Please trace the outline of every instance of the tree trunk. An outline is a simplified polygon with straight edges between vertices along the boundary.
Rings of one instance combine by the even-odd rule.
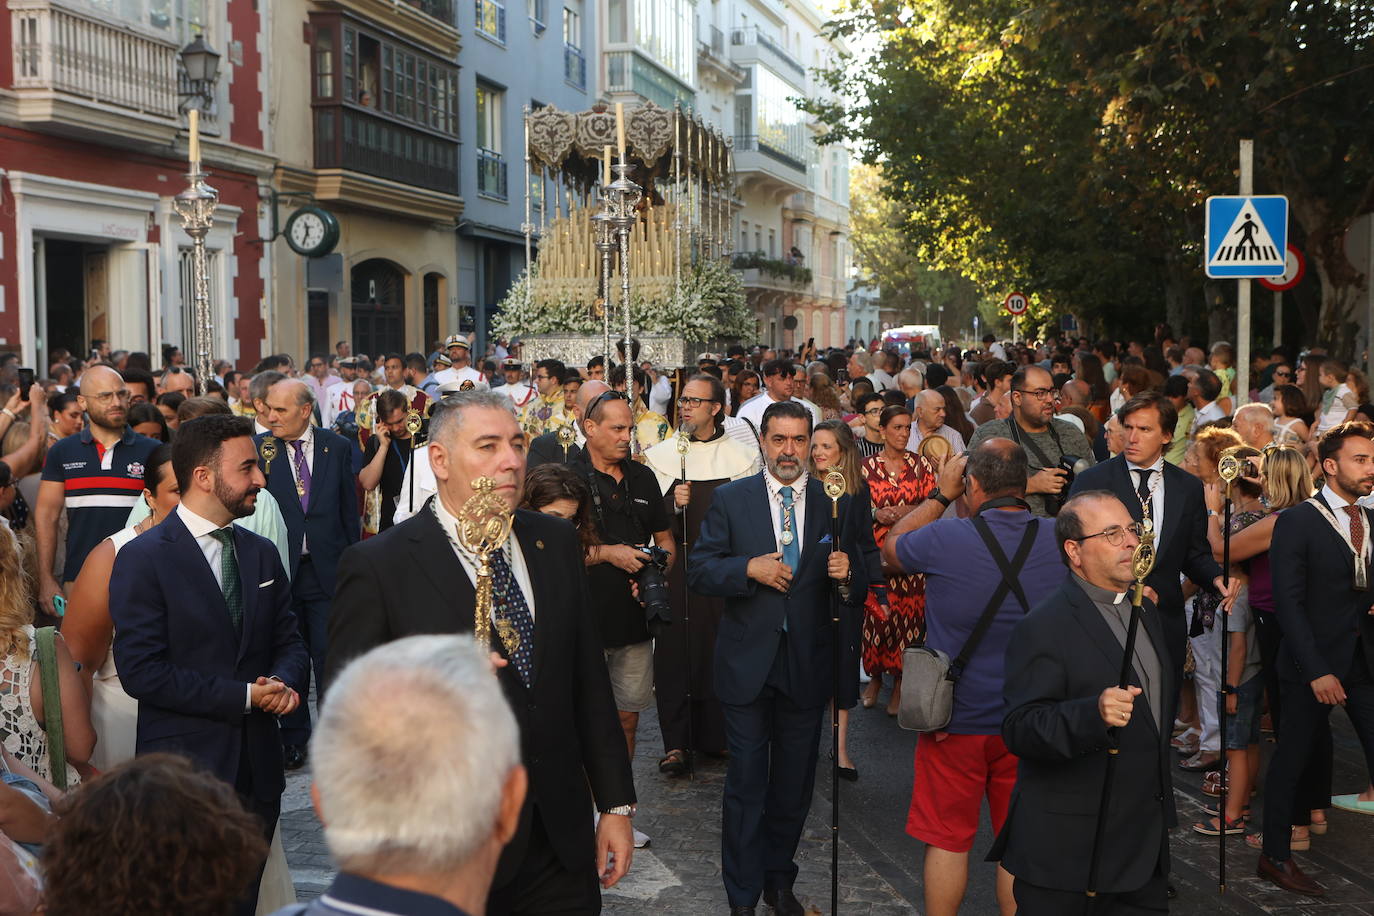
[[[1293,214],[1306,235],[1308,260],[1319,278],[1321,286],[1321,302],[1318,323],[1318,342],[1327,347],[1333,355],[1351,362],[1360,356],[1357,338],[1359,323],[1354,308],[1368,279],[1349,260],[1344,249],[1344,236],[1349,227],[1347,222],[1338,225],[1325,202],[1292,198],[1291,205]]]

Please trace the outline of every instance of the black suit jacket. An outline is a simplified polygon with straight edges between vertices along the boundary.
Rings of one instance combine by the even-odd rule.
[[[599,637],[593,623],[582,552],[575,529],[568,522],[530,511],[517,511],[513,530],[527,562],[534,595],[535,643],[532,686],[527,689],[511,665],[497,673],[521,728],[522,759],[529,772],[530,790],[519,833],[504,852],[497,885],[513,878],[527,846],[530,804],[537,804],[550,840],[564,866],[576,873],[594,868],[593,799],[603,809],[635,802],[632,776]],[[349,660],[381,644],[412,635],[472,632],[475,597],[473,586],[427,503],[414,517],[348,549],[343,557],[329,623],[325,687]]]
[[[548,432],[533,438],[530,443],[526,466],[528,470],[543,464],[570,464],[580,461],[583,451],[582,447],[575,443],[570,445],[565,459],[562,447],[559,443],[556,432]]]
[[[830,551],[831,504],[819,479],[808,477],[800,557],[787,594],[760,585],[746,576],[749,559],[778,551],[764,477],[764,472],[718,487],[689,558],[688,581],[693,592],[725,599],[725,610],[717,632],[713,680],[718,698],[729,705],[753,703],[763,688],[780,645],[784,618],[787,623],[789,696],[801,707],[825,705],[833,691],[833,633],[827,560]],[[863,606],[868,585],[867,561],[861,527],[868,527],[871,540],[871,517],[863,518],[857,502],[847,495],[839,499],[840,543],[851,562],[850,604],[842,609],[841,626]]]
[[[1197,478],[1166,461],[1163,466],[1163,485],[1165,489],[1164,524],[1162,531],[1156,531],[1156,563],[1147,583],[1158,595],[1160,613],[1171,619],[1168,623],[1171,641],[1182,624],[1184,599],[1179,574],[1185,575],[1201,588],[1214,589],[1214,579],[1223,573],[1215,560],[1207,536],[1207,511],[1201,482]],[[1143,514],[1133,475],[1129,471],[1124,454],[1078,473],[1071,490],[1073,495],[1090,490],[1107,490],[1118,496],[1135,520],[1139,521]],[[1176,649],[1170,647],[1170,653],[1183,651],[1181,645]]]
[[[1124,649],[1073,575],[1068,581],[1017,624],[1006,653],[1005,708],[1002,735],[1009,750],[1019,758],[1018,775],[1006,822],[987,859],[1001,862],[1011,874],[1034,885],[1070,891],[1085,891],[1110,737],[1097,709],[1101,691],[1117,684]],[[1145,886],[1158,864],[1168,873],[1167,829],[1175,820],[1170,771],[1170,728],[1157,729],[1142,693],[1127,727],[1115,730],[1118,747],[1113,793],[1099,872],[1098,889],[1105,893],[1133,891]],[[1164,631],[1155,609],[1146,601],[1138,640],[1149,636],[1161,660],[1162,697],[1171,698],[1179,687],[1163,649]],[[1141,683],[1133,670],[1131,683]]]
[[[291,586],[271,541],[235,525],[234,540],[244,605],[242,634],[235,634],[219,585],[196,541],[175,511],[156,527],[133,540],[118,551],[110,582],[110,611],[115,626],[114,651],[123,689],[138,702],[137,753],[168,751],[190,757],[230,785],[236,784],[241,754],[248,753],[255,796],[276,803],[284,788],[282,746],[276,718],[256,708],[245,714],[246,685],[261,676],[276,676],[296,690],[303,691],[310,662],[290,606]]]
[[[277,438],[277,453],[273,461],[268,463],[259,458],[259,464],[267,478],[267,486],[279,505],[287,528],[291,579],[296,580],[304,539],[308,538],[310,554],[325,591],[334,590],[339,560],[343,550],[360,539],[360,510],[353,459],[357,446],[336,433],[316,427],[314,431],[313,460],[309,509],[303,512],[290,465],[293,453],[289,443]],[[260,446],[264,435],[255,436],[255,444]]]
[[[1303,503],[1283,511],[1275,522],[1270,551],[1274,604],[1280,615],[1284,635],[1278,658],[1278,672],[1283,679],[1305,684],[1330,673],[1344,680],[1351,670],[1356,645],[1359,640],[1374,671],[1374,620],[1368,613],[1374,601],[1373,591],[1356,591],[1353,587],[1353,563],[1350,548],[1315,506]],[[1372,514],[1361,509],[1366,533],[1371,531]]]

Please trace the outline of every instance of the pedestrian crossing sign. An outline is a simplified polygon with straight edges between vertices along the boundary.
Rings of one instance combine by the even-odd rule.
[[[1205,272],[1209,278],[1266,278],[1283,276],[1286,264],[1288,201],[1284,195],[1261,196],[1211,196],[1206,201],[1205,251],[1206,255]]]

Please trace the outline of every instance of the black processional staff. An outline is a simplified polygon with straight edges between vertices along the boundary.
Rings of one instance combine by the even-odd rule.
[[[1117,687],[1123,690],[1128,688],[1136,641],[1140,624],[1145,583],[1155,564],[1154,529],[1147,516],[1139,526],[1140,542],[1136,547],[1132,562],[1132,570],[1135,581],[1131,595],[1131,611]],[[1109,745],[1092,848],[1089,863],[1086,912],[1091,913],[1097,889],[1101,850],[1105,837],[1107,819],[1119,750],[1116,727],[1108,727]]]
[[[1227,808],[1229,775],[1227,771],[1226,717],[1227,713],[1225,699],[1227,694],[1229,643],[1229,611],[1224,595],[1219,609],[1221,620],[1220,649],[1219,722],[1219,740],[1222,758],[1222,768],[1219,783],[1219,825],[1218,868],[1219,894],[1226,891],[1226,864]],[[1218,463],[1218,474],[1224,484],[1223,548],[1222,574],[1224,587],[1229,588],[1232,505],[1232,484],[1241,474],[1243,463],[1232,448],[1223,452]]]
[[[840,787],[839,768],[840,764],[838,706],[841,677],[842,658],[841,645],[843,636],[840,624],[840,590],[845,586],[832,580],[830,594],[832,623],[833,675],[831,713],[832,737],[832,813],[831,914],[838,914],[838,876]],[[846,491],[845,477],[838,467],[832,467],[824,475],[824,489],[831,501],[830,538],[832,553],[840,549],[839,501]]]
[[[683,596],[683,642],[685,659],[686,687],[686,737],[685,759],[689,780],[694,778],[694,755],[693,722],[695,713],[692,694],[693,658],[691,651],[690,622],[690,590],[687,584],[686,566],[682,568]],[[680,475],[682,484],[688,484],[687,460],[691,431],[681,424],[678,431],[676,445],[680,462]],[[680,562],[685,564],[688,553],[688,505],[681,509],[681,546],[679,550]]]

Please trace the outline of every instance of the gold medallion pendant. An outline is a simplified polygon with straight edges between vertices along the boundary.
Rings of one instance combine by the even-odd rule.
[[[508,656],[514,656],[521,644],[521,636],[509,619],[501,617],[496,619],[496,630]]]

